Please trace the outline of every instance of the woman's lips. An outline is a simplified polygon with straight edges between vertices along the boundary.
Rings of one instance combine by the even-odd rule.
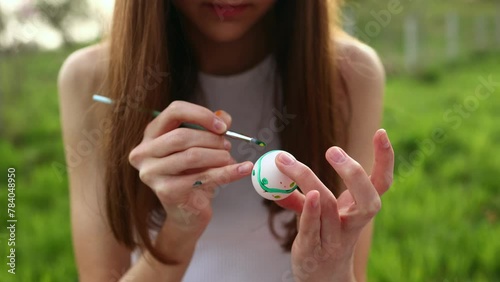
[[[229,18],[234,18],[242,14],[250,5],[248,4],[231,5],[225,4],[217,4],[213,3],[215,4],[206,4],[204,5],[208,7],[222,20]]]

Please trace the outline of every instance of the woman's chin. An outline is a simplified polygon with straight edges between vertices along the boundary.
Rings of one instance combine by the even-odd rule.
[[[213,42],[220,43],[229,43],[237,41],[242,38],[245,34],[245,30],[241,28],[233,27],[228,27],[226,28],[219,28],[211,30],[208,30],[202,31],[206,38]]]

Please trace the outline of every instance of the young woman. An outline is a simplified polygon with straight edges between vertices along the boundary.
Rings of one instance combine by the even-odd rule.
[[[71,194],[72,225],[75,254],[81,281],[347,281],[365,281],[373,218],[381,206],[380,196],[392,185],[393,151],[385,131],[377,130],[381,122],[384,81],[384,72],[376,52],[342,33],[336,25],[337,2],[324,0],[116,0],[111,36],[105,43],[82,49],[69,57],[60,71],[59,85],[64,138],[67,154]],[[253,162],[266,151],[278,148],[291,152],[278,154],[275,165],[301,187],[288,198],[275,202],[264,201],[253,189],[249,178]],[[269,144],[265,149],[225,137],[224,132],[229,129],[256,137]],[[113,106],[97,105],[90,100],[95,92],[116,100]],[[179,127],[184,122],[199,124],[207,131]],[[154,120],[148,110],[162,111]]]

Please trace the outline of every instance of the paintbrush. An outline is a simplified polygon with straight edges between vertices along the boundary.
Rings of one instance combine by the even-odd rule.
[[[265,147],[266,145],[264,142],[252,137],[249,137],[242,134],[231,131],[227,131],[223,134],[229,137],[246,141],[252,143],[261,147]],[[92,96],[94,101],[106,104],[113,104],[114,102],[113,100],[107,97],[100,95],[96,94]],[[198,125],[194,124],[186,123],[182,123],[181,126],[182,127],[200,130],[206,130],[206,129]],[[160,113],[159,111],[153,110],[146,110],[150,112],[152,112],[151,113],[153,117],[157,117]]]

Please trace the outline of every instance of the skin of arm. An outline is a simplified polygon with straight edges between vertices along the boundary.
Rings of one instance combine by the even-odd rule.
[[[105,214],[104,166],[101,148],[99,144],[100,140],[90,140],[90,134],[98,139],[107,130],[104,111],[107,107],[93,106],[91,95],[100,92],[107,63],[104,55],[107,47],[102,45],[95,45],[77,51],[67,58],[60,71],[58,82],[62,128],[65,147],[70,191],[71,218],[73,242],[76,262],[79,275],[79,281],[129,281],[157,281],[159,277],[164,277],[170,281],[180,281],[186,270],[189,263],[190,257],[186,258],[186,263],[181,263],[177,265],[164,265],[154,259],[149,253],[145,252],[134,266],[130,269],[130,251],[116,241],[108,225]],[[166,240],[160,240],[156,245],[161,249],[167,249],[172,242]],[[161,238],[169,237],[168,226],[164,227],[157,236]],[[186,250],[194,249],[195,240],[187,240]],[[92,144],[90,151],[80,152],[80,146]],[[183,252],[188,254],[193,252]]]
[[[372,142],[373,135],[380,126],[382,117],[383,105],[383,100],[385,85],[385,72],[382,64],[376,52],[371,48],[353,39],[345,38],[338,41],[339,64],[340,74],[345,83],[346,89],[350,99],[352,112],[346,151],[352,158],[358,161],[369,175],[371,171],[374,158],[374,154]],[[360,282],[366,281],[366,272],[371,242],[373,226],[373,220],[362,231],[357,243],[354,256],[354,273],[357,281]]]
[[[129,267],[129,259],[130,252],[115,241],[105,219],[103,176],[103,165],[100,148],[97,143],[91,147],[90,153],[80,154],[78,148],[89,141],[82,133],[87,132],[99,132],[102,136],[99,125],[105,117],[91,108],[92,103],[91,96],[93,92],[98,90],[98,76],[104,64],[95,62],[99,59],[103,46],[92,46],[75,52],[67,58],[60,71],[58,81],[62,129],[66,155],[70,192],[70,197],[72,232],[75,255],[80,281],[108,281],[114,277],[119,280],[119,274]]]

